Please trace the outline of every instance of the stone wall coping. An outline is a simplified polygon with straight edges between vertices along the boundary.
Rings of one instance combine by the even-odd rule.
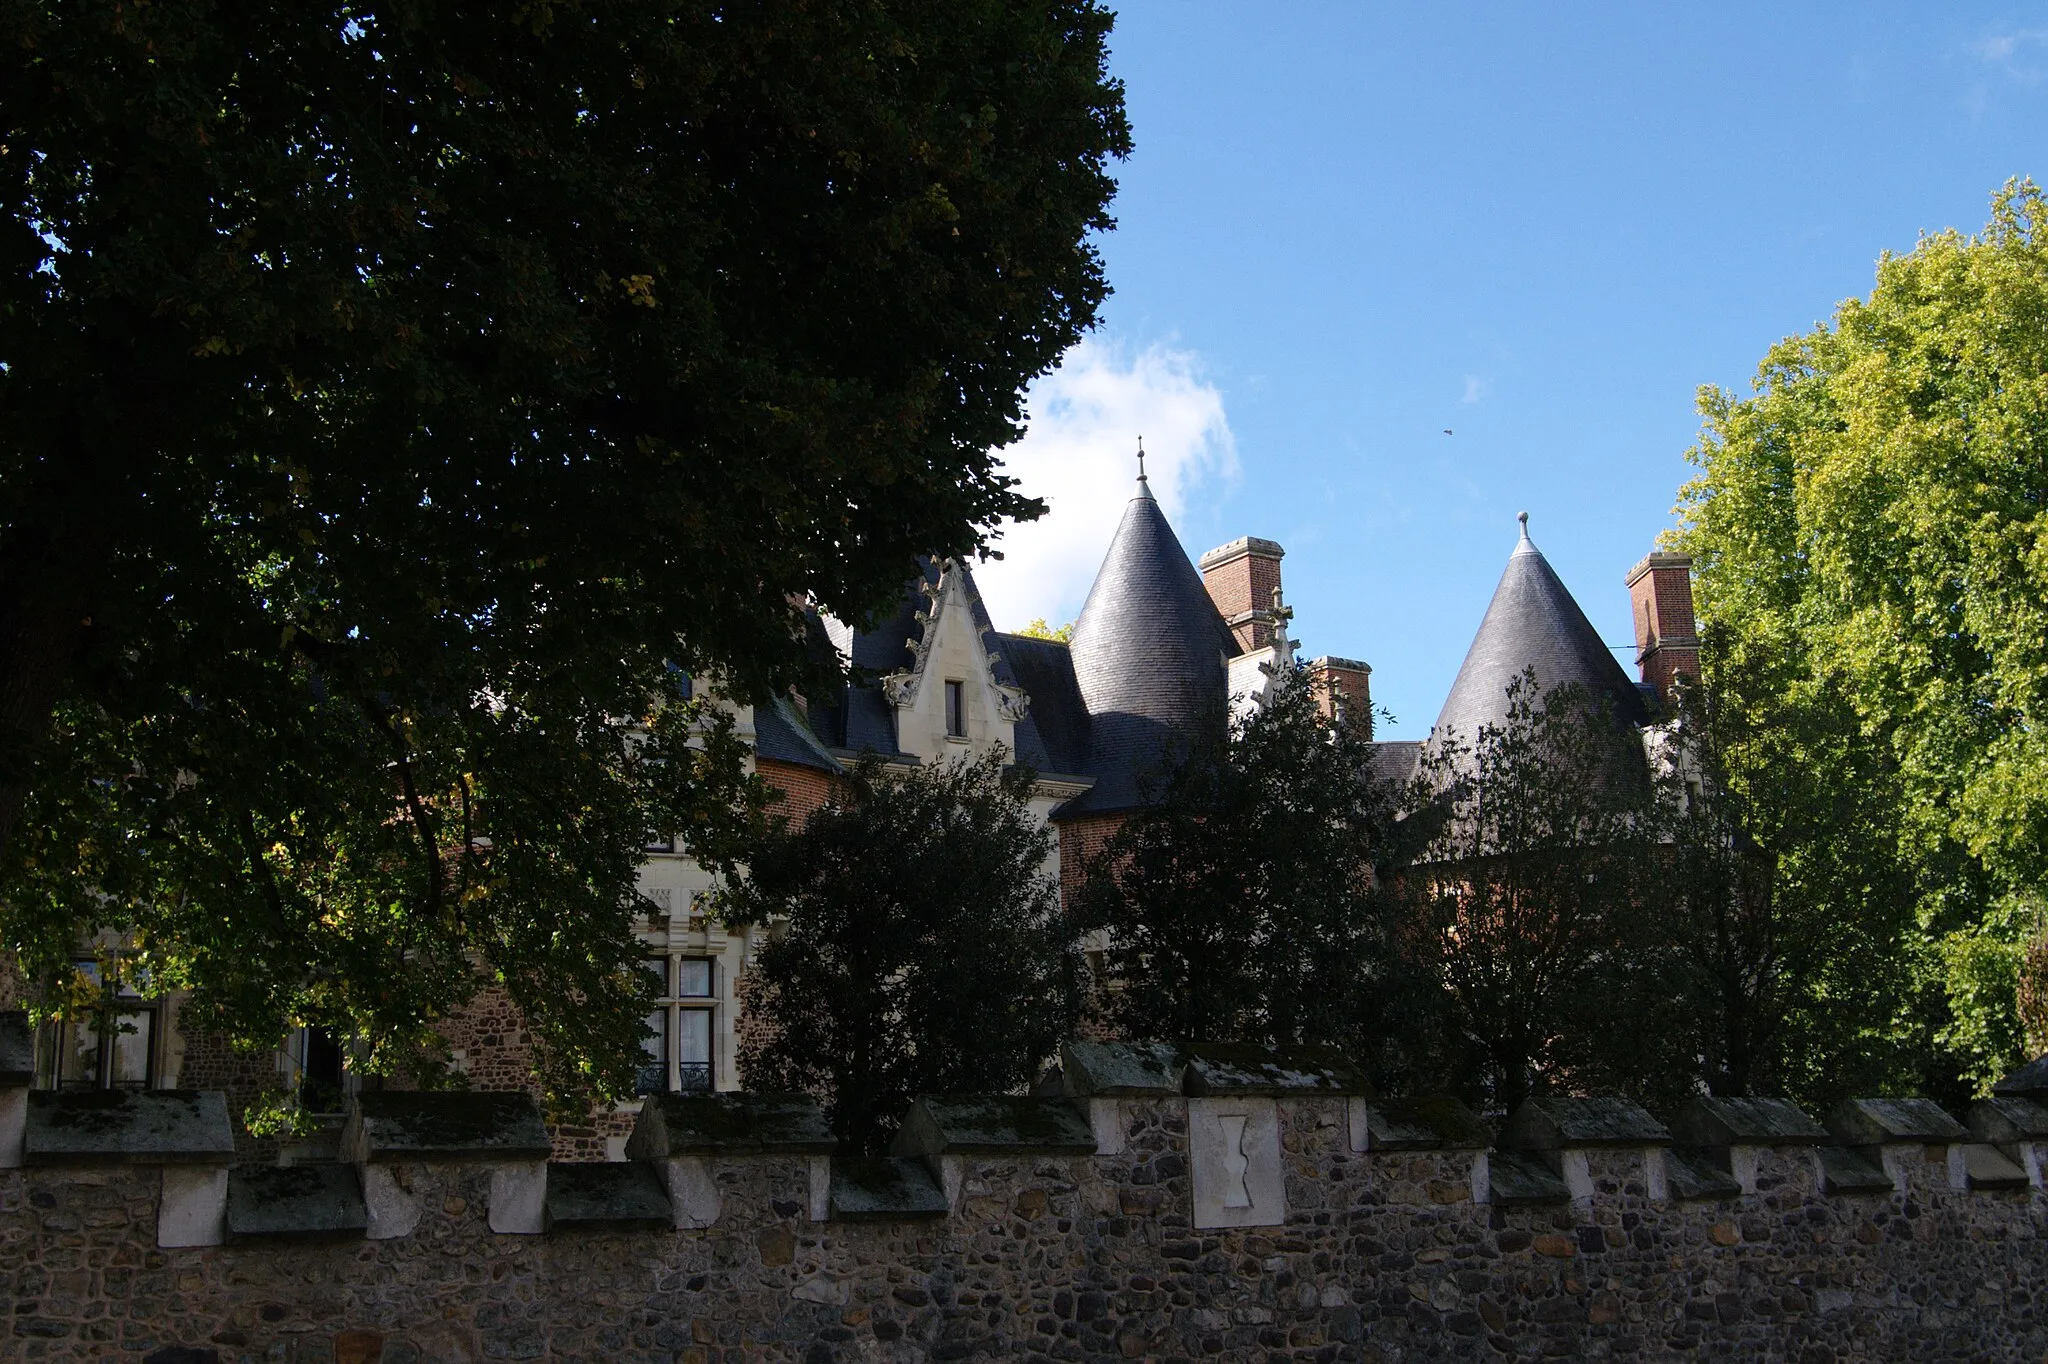
[[[1061,1045],[1061,1068],[1066,1084],[1077,1097],[1179,1096],[1182,1092],[1185,1063],[1177,1048],[1158,1042],[1091,1042],[1074,1040]]]
[[[25,1011],[0,1011],[0,1088],[20,1088],[32,1084],[34,1077],[34,1032]]]
[[[1528,1100],[1513,1114],[1502,1136],[1503,1147],[1543,1151],[1568,1148],[1670,1144],[1673,1136],[1666,1127],[1631,1099],[1606,1097],[1543,1097]]]
[[[1829,1141],[1829,1130],[1788,1099],[1764,1097],[1698,1097],[1687,1102],[1671,1124],[1675,1139],[1681,1144],[1699,1147],[1811,1145]]]
[[[1703,1151],[1676,1147],[1666,1150],[1664,1158],[1666,1184],[1672,1196],[1682,1200],[1718,1200],[1738,1197],[1742,1192],[1739,1184],[1730,1171],[1723,1168]]]
[[[838,1145],[821,1106],[807,1094],[724,1093],[650,1096],[644,1103],[627,1146],[626,1155],[633,1160],[664,1160],[674,1156],[727,1154],[830,1155]]]
[[[1967,1127],[1979,1142],[2008,1143],[2048,1138],[2048,1107],[2027,1099],[1996,1096],[1974,1102],[1967,1115]]]
[[[969,1096],[925,1096],[913,1102],[895,1142],[895,1155],[1002,1154],[1094,1155],[1097,1148],[1092,1127],[1070,1100],[1059,1098],[973,1095]]]
[[[841,1221],[890,1220],[943,1217],[951,1210],[946,1193],[923,1161],[908,1157],[842,1157],[832,1159],[828,1204],[830,1218]]]
[[[1269,1048],[1247,1044],[1204,1044],[1188,1049],[1184,1091],[1194,1097],[1255,1096],[1283,1097],[1373,1095],[1373,1088],[1358,1068],[1339,1049],[1324,1047]]]
[[[615,1228],[635,1226],[668,1227],[674,1225],[671,1201],[656,1168],[646,1163],[554,1163],[549,1164],[546,1197],[546,1225]]]
[[[1840,1102],[1830,1115],[1828,1126],[1838,1141],[1850,1146],[1867,1146],[1894,1143],[1944,1143],[1968,1139],[1966,1129],[1932,1100],[1921,1098],[1895,1099],[1851,1099]]]
[[[1493,1131],[1464,1104],[1452,1096],[1438,1095],[1398,1100],[1373,1100],[1366,1104],[1367,1150],[1486,1149],[1493,1144]]]
[[[77,1164],[230,1164],[234,1154],[233,1131],[222,1092],[194,1090],[79,1090],[28,1092],[23,1156],[30,1165]]]
[[[1889,1174],[1848,1147],[1833,1145],[1819,1145],[1814,1148],[1818,1162],[1823,1194],[1892,1192],[1895,1186]]]
[[[1994,1145],[1982,1143],[1962,1143],[1956,1149],[1959,1154],[1964,1187],[1974,1190],[2015,1190],[2029,1187],[2030,1181],[2027,1171],[2010,1159]]]
[[[2048,1099],[2048,1054],[2028,1062],[1994,1083],[1992,1090],[1993,1096],[2044,1099]]]
[[[341,1138],[342,1156],[351,1162],[545,1160],[552,1148],[540,1111],[530,1095],[519,1092],[427,1091],[386,1091],[353,1095]]]
[[[1488,1162],[1488,1197],[1491,1202],[1505,1206],[1562,1203],[1570,1200],[1570,1190],[1558,1173],[1552,1170],[1533,1154],[1517,1151],[1499,1151],[1490,1156]]]
[[[230,1170],[227,1194],[227,1230],[236,1237],[339,1237],[364,1234],[368,1225],[368,1215],[358,1174],[353,1166],[323,1163],[292,1166],[244,1166]]]

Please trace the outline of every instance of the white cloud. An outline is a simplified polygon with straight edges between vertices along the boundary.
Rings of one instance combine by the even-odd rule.
[[[1013,629],[1041,616],[1054,626],[1076,618],[1134,488],[1138,437],[1143,436],[1149,485],[1170,519],[1178,523],[1193,497],[1230,483],[1239,469],[1221,391],[1203,377],[1199,356],[1190,351],[1159,342],[1133,354],[1127,346],[1086,338],[1027,393],[1028,434],[1002,456],[1025,493],[1046,499],[1050,511],[1037,522],[1007,527],[997,545],[1005,559],[976,566],[974,572],[998,629]]]
[[[1466,405],[1478,404],[1486,395],[1490,384],[1479,376],[1468,374],[1464,376],[1464,388],[1461,402]]]

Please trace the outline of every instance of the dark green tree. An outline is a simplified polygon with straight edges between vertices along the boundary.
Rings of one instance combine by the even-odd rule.
[[[1539,1088],[1570,1083],[1575,1073],[1635,1075],[1643,1068],[1633,1053],[1640,1039],[1618,1030],[1616,982],[1634,967],[1619,951],[1644,903],[1645,877],[1656,843],[1649,772],[1637,737],[1574,684],[1543,693],[1527,671],[1508,686],[1506,720],[1472,735],[1434,734],[1424,752],[1418,780],[1430,803],[1416,811],[1434,824],[1420,855],[1397,873],[1408,931],[1402,941],[1416,967],[1439,985],[1444,1029],[1440,1049],[1413,1062],[1419,1073],[1509,1111]]]
[[[1107,933],[1101,1002],[1107,1021],[1123,1035],[1181,1042],[1366,1043],[1361,1060],[1377,1059],[1389,1036],[1388,1013],[1406,994],[1390,973],[1392,921],[1375,868],[1396,852],[1401,791],[1375,775],[1366,716],[1329,719],[1311,677],[1297,669],[1279,679],[1268,704],[1225,725],[1218,716],[1215,741],[1194,746],[1160,781],[1155,803],[1132,814],[1094,859],[1083,895],[1083,918]]]
[[[719,913],[730,923],[778,926],[747,975],[739,1070],[749,1089],[810,1091],[825,1100],[841,1141],[856,1152],[881,1153],[912,1099],[921,1093],[1018,1091],[1031,1082],[1075,1024],[1080,1000],[1080,936],[1061,909],[1057,885],[1045,870],[1053,838],[1027,807],[1034,774],[1004,765],[1007,754],[998,748],[976,760],[897,770],[871,757],[850,771],[834,799],[799,825],[773,827],[746,851],[746,869],[722,894]]]
[[[1897,859],[1895,770],[1864,742],[1853,712],[1838,697],[1820,695],[1755,711],[1728,698],[1759,694],[1753,680],[1736,678],[1717,630],[1707,632],[1701,684],[1684,689],[1674,722],[1657,735],[1657,837],[1642,913],[1622,922],[1625,972],[1614,996],[1624,1035],[1644,1040],[1626,1052],[1636,1071],[1628,1086],[1670,1098],[1705,1087],[1715,1094],[1789,1094],[1823,1109],[1850,1092],[1878,1092],[1914,1081],[1916,1058],[1898,1046],[1898,1002],[1913,999],[1914,971],[1905,946],[1913,928],[1914,884]]]
[[[634,1066],[633,862],[646,830],[677,831],[712,862],[743,826],[748,797],[729,743],[691,746],[690,674],[752,696],[802,669],[804,601],[856,619],[894,593],[920,553],[970,554],[999,520],[1038,512],[1000,472],[996,452],[1019,433],[1020,391],[1090,325],[1106,289],[1090,234],[1108,227],[1109,161],[1129,146],[1120,88],[1104,74],[1109,17],[1090,0],[466,4],[125,4],[0,0],[0,943],[53,970],[86,921],[131,929],[157,958],[157,978],[197,989],[196,1017],[258,1042],[299,1018],[382,1040],[416,1037],[487,976],[511,986],[573,1078],[623,1090]]]

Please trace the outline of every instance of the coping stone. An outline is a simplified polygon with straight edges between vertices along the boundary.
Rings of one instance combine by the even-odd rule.
[[[1545,1097],[1526,1100],[1512,1116],[1501,1138],[1504,1146],[1528,1150],[1555,1150],[1568,1148],[1670,1144],[1672,1136],[1668,1129],[1634,1101],[1616,1097],[1577,1098]]]
[[[907,1157],[835,1157],[832,1162],[828,1209],[833,1221],[872,1221],[945,1216],[950,1210],[946,1194],[923,1161]]]
[[[913,1102],[893,1147],[897,1155],[957,1155],[1002,1154],[1093,1155],[1098,1148],[1092,1127],[1070,1100],[1005,1096],[974,1095],[970,1096],[925,1096]]]
[[[1570,1200],[1570,1190],[1561,1177],[1535,1156],[1520,1151],[1494,1151],[1488,1160],[1488,1198],[1491,1203],[1503,1205],[1523,1205],[1565,1203]]]
[[[1362,1072],[1338,1049],[1327,1047],[1270,1048],[1246,1044],[1206,1044],[1189,1049],[1184,1080],[1186,1094],[1196,1097],[1253,1096],[1287,1097],[1373,1095],[1373,1088]]]
[[[345,1157],[353,1162],[545,1160],[553,1147],[534,1099],[522,1092],[431,1091],[398,1092],[384,1091],[353,1095],[340,1146]]]
[[[1484,1149],[1492,1144],[1493,1132],[1461,1101],[1447,1094],[1407,1099],[1371,1101],[1366,1107],[1368,1150]]]
[[[2008,1143],[2048,1139],[2048,1107],[2026,1099],[1995,1096],[1974,1102],[1967,1115],[1967,1125],[1972,1136],[1981,1142]]]
[[[1704,1151],[1673,1148],[1664,1153],[1666,1185],[1672,1197],[1682,1200],[1714,1200],[1738,1197],[1742,1190],[1731,1172],[1723,1168]]]
[[[1983,1143],[1960,1143],[1962,1173],[1966,1187],[1973,1190],[2004,1190],[2029,1188],[2030,1181],[2025,1170],[1992,1145]]]
[[[1896,1188],[1889,1174],[1848,1147],[1824,1144],[1814,1147],[1819,1163],[1823,1194],[1862,1193],[1890,1193]]]
[[[1763,1097],[1701,1097],[1690,1100],[1679,1112],[1671,1126],[1675,1139],[1685,1146],[1712,1148],[1735,1146],[1788,1146],[1821,1144],[1831,1138],[1827,1129],[1788,1099]]]
[[[29,1165],[84,1164],[230,1164],[233,1157],[233,1134],[223,1093],[216,1091],[182,1090],[79,1090],[71,1091],[31,1091],[27,1096],[24,1158]]]
[[[644,1163],[581,1163],[549,1163],[546,1195],[546,1220],[549,1226],[623,1227],[631,1226],[671,1227],[673,1216],[671,1202],[655,1167]]]
[[[26,1087],[34,1082],[34,1033],[25,1011],[0,1011],[0,1088]]]
[[[731,1154],[776,1155],[828,1155],[837,1145],[823,1110],[811,1095],[724,1092],[703,1094],[663,1094],[646,1098],[625,1152],[632,1160],[665,1160],[675,1156]]]
[[[1840,1102],[1831,1113],[1828,1125],[1836,1140],[1851,1146],[1870,1146],[1894,1143],[1943,1143],[1968,1139],[1967,1130],[1932,1100],[1921,1098],[1898,1099],[1851,1099]]]
[[[1061,1050],[1061,1068],[1068,1086],[1077,1097],[1179,1096],[1182,1092],[1185,1062],[1177,1049],[1161,1042],[1091,1042],[1075,1040],[1063,1043]]]
[[[1993,1084],[1992,1091],[1993,1096],[2023,1098],[2048,1099],[2048,1055],[2044,1055],[2025,1064]]]
[[[360,1235],[367,1231],[368,1215],[357,1170],[352,1166],[337,1164],[308,1164],[285,1167],[243,1166],[229,1171],[226,1229],[234,1236],[302,1237]]]

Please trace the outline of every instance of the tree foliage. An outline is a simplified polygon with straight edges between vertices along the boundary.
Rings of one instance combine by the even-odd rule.
[[[1406,947],[1417,969],[1439,986],[1445,1045],[1440,1055],[1417,1065],[1508,1110],[1539,1087],[1566,1083],[1590,1070],[1611,1076],[1638,1073],[1641,1066],[1625,1054],[1635,1040],[1612,1032],[1616,982],[1633,966],[1620,952],[1643,903],[1644,876],[1656,839],[1646,820],[1650,782],[1637,737],[1572,684],[1543,693],[1527,671],[1508,685],[1506,720],[1472,735],[1433,733],[1421,759],[1418,782],[1434,806],[1424,814],[1433,824],[1419,857],[1398,873],[1410,927]]]
[[[977,759],[898,771],[870,756],[850,772],[832,801],[799,825],[773,827],[747,850],[745,871],[722,894],[719,913],[730,923],[781,926],[757,955],[745,984],[748,1025],[738,1061],[748,1089],[815,1092],[825,1100],[838,1135],[852,1150],[880,1153],[913,1098],[922,1093],[1016,1091],[1029,1084],[1076,1022],[1080,992],[1080,939],[1060,906],[1057,885],[1044,869],[1053,841],[1027,806],[1035,776],[1028,769],[1004,767],[1007,754],[999,746]]]
[[[576,1075],[608,1085],[631,1073],[633,998],[607,1003],[629,966],[635,854],[648,829],[677,830],[714,863],[749,803],[729,743],[691,707],[688,674],[755,695],[804,667],[801,602],[856,619],[888,599],[922,553],[968,554],[999,519],[1036,514],[995,461],[1020,428],[1020,391],[1090,325],[1106,289],[1089,234],[1107,227],[1108,161],[1129,145],[1120,88],[1104,74],[1107,16],[1090,0],[766,0],[762,3],[68,5],[0,0],[0,941],[43,962],[63,956],[80,921],[131,927],[199,997],[199,1017],[261,1042],[298,1018],[384,1038],[416,1035],[488,975],[510,984]]]
[[[1913,918],[1882,951],[1913,966],[1919,984],[1904,1018],[1870,1021],[1902,1054],[1924,1057],[1924,1083],[1987,1083],[2022,1054],[2016,998],[2048,877],[2048,344],[2048,201],[2031,182],[2014,182],[1994,197],[1991,223],[1978,237],[1950,231],[1924,238],[1910,254],[1881,258],[1872,295],[1842,303],[1831,323],[1771,348],[1748,398],[1709,388],[1700,395],[1704,426],[1678,541],[1696,559],[1702,617],[1723,642],[1729,704],[1762,721],[1779,712],[1839,712],[1820,744],[1759,742],[1731,752],[1736,781],[1785,782],[1784,769],[1817,758],[1826,770],[1865,777],[1851,838],[1868,847],[1879,828],[1890,845],[1882,860],[1910,879]],[[1845,886],[1851,918],[1867,923],[1873,901]]]
[[[1390,1040],[1384,1024],[1399,995],[1389,974],[1392,921],[1375,867],[1395,854],[1400,790],[1375,774],[1365,717],[1326,719],[1312,680],[1298,668],[1280,680],[1266,705],[1221,726],[1214,742],[1195,746],[1163,780],[1155,803],[1130,815],[1092,862],[1083,895],[1083,918],[1107,932],[1101,998],[1107,1021],[1123,1034],[1181,1042],[1364,1043],[1372,1057]]]

